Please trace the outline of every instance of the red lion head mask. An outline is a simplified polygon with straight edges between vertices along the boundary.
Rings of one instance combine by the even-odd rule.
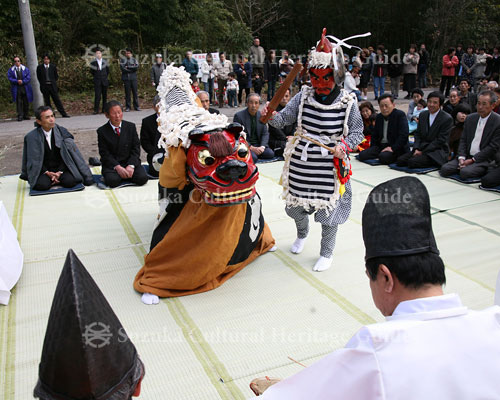
[[[195,187],[203,193],[203,197],[206,203],[215,206],[224,206],[247,202],[254,197],[256,193],[255,184],[258,178],[258,170],[252,160],[249,145],[244,137],[240,135],[242,128],[240,124],[233,123],[221,130],[206,132],[196,129],[190,132],[189,137],[191,144],[187,152],[187,164],[188,176]]]

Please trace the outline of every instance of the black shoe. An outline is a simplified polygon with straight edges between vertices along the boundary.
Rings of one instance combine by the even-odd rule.
[[[134,109],[136,110],[134,111],[140,111],[142,110],[138,107]]]
[[[101,164],[100,160],[96,157],[90,157],[89,160],[89,165],[94,166],[100,166]]]
[[[125,112],[130,112],[130,108],[125,108]]]
[[[19,121],[23,121],[23,117],[20,116],[16,119]]]
[[[378,96],[376,96],[375,95],[374,100],[378,100]]]
[[[97,111],[95,111],[94,110],[93,115],[96,115],[100,113]]]
[[[24,116],[23,119],[26,120],[30,120],[30,117],[28,116]]]
[[[65,113],[65,114],[61,116],[64,118],[70,118],[70,116],[69,115]]]

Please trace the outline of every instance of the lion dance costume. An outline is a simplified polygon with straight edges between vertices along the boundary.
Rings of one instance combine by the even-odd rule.
[[[160,170],[160,212],[153,234],[150,252],[145,257],[145,264],[137,274],[134,283],[134,288],[143,294],[143,301],[148,304],[157,302],[159,297],[173,297],[203,292],[216,288],[237,273],[257,257],[274,247],[274,240],[261,212],[261,203],[255,187],[258,176],[258,171],[252,160],[245,134],[240,124],[228,124],[227,116],[211,114],[200,106],[189,84],[190,75],[181,68],[169,66],[163,74],[158,89],[161,98],[160,115],[158,119],[159,129],[161,133],[160,145],[166,149],[165,159]]]
[[[312,269],[319,272],[330,267],[339,223],[343,224],[348,218],[351,210],[352,194],[350,180],[350,165],[348,153],[363,141],[363,123],[354,94],[350,94],[339,86],[343,81],[345,76],[343,53],[340,45],[351,47],[344,42],[326,34],[325,28],[321,39],[311,51],[308,61],[308,66],[312,87],[303,86],[301,91],[293,97],[284,109],[272,117],[268,124],[278,128],[297,122],[297,133],[288,141],[284,154],[285,162],[281,180],[284,189],[283,196],[286,202],[286,213],[295,220],[297,231],[297,238],[290,250],[294,253],[300,253],[303,249],[309,230],[309,215],[315,213],[315,221],[322,224],[322,232],[320,257]],[[319,144],[331,148],[342,149],[343,157],[339,158]]]

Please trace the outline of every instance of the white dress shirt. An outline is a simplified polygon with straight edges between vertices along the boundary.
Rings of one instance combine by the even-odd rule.
[[[474,138],[471,144],[470,150],[470,154],[473,156],[479,152],[480,150],[480,144],[482,139],[484,128],[491,113],[488,116],[484,118],[480,117],[478,121]]]
[[[51,128],[48,132],[46,131],[42,128],[42,130],[44,134],[49,147],[51,150],[51,140],[52,130]]]
[[[433,124],[435,119],[440,111],[439,109],[435,114],[429,113],[429,127],[432,127],[432,123]]]

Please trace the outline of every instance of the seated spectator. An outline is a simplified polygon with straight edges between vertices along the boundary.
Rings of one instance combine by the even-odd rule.
[[[496,87],[493,91],[497,97],[497,100],[494,105],[493,111],[497,113],[498,114],[500,114],[500,88]]]
[[[121,104],[116,101],[111,101],[106,104],[105,110],[105,114],[109,121],[101,127],[97,129],[98,141],[98,145],[102,166],[102,173],[105,184],[113,188],[120,185],[123,180],[128,180],[140,186],[145,184],[148,180],[147,174],[141,165],[140,154],[140,143],[135,124],[123,120],[123,110]]]
[[[454,110],[460,103],[460,91],[456,88],[452,88],[450,91],[449,98],[444,104],[443,106],[443,110],[449,114],[452,115]]]
[[[479,93],[485,90],[493,90],[488,88],[488,78],[483,76],[483,77],[479,79],[478,83],[477,92],[475,93]]]
[[[158,145],[161,134],[158,130],[158,126],[157,119],[159,115],[159,108],[161,99],[159,95],[156,95],[153,101],[153,108],[155,113],[143,119],[142,122],[140,134],[140,142],[142,147],[147,154],[147,159],[149,166],[149,174],[156,177],[158,176],[158,171],[154,168],[153,161],[154,156],[157,155],[156,159],[162,158],[165,152],[163,148]]]
[[[424,99],[420,99],[414,109],[411,119],[408,124],[409,124],[409,132],[410,134],[414,133],[417,128],[419,119],[419,116],[422,111],[427,110],[427,103]]]
[[[93,185],[92,173],[85,162],[74,141],[74,137],[63,127],[56,124],[53,110],[48,106],[40,106],[35,113],[37,127],[28,133],[24,138],[21,179],[27,180],[32,189],[42,191],[49,190],[51,186],[60,185],[66,188],[70,188],[82,182],[86,185]]]
[[[370,101],[366,101],[361,103],[359,107],[363,120],[364,130],[363,128],[364,139],[358,146],[357,151],[361,152],[362,151],[368,149],[370,146],[371,138],[373,134],[375,127],[375,123],[377,114],[373,106]]]
[[[274,152],[268,147],[269,137],[269,132],[266,124],[260,123],[260,113],[259,109],[260,105],[260,96],[255,93],[251,93],[247,98],[247,108],[239,112],[234,115],[233,121],[242,125],[247,135],[247,142],[249,143],[253,161],[255,162],[259,159],[269,159],[274,157]]]
[[[359,154],[359,160],[364,161],[370,159],[378,159],[383,164],[389,164],[394,163],[399,156],[405,153],[409,150],[408,143],[408,124],[404,112],[395,108],[394,101],[391,94],[383,94],[378,100],[380,111],[376,118],[375,127],[371,140],[371,146]]]
[[[294,375],[270,387],[264,393],[261,400],[345,399],[353,400],[400,399],[479,399],[494,398],[500,391],[500,381],[497,373],[500,369],[500,307],[496,306],[480,311],[472,311],[464,307],[457,293],[444,294],[442,286],[446,283],[445,266],[440,256],[432,228],[429,195],[424,185],[415,177],[401,177],[378,185],[370,193],[362,214],[363,237],[366,250],[365,265],[374,304],[385,317],[386,321],[362,327],[349,341],[344,348],[335,351]],[[395,197],[409,200],[387,201]]]
[[[500,146],[500,116],[492,111],[493,106],[497,99],[495,94],[490,91],[485,91],[479,94],[478,107],[478,112],[470,115],[465,121],[464,128],[460,142],[458,152],[458,158],[450,161],[442,166],[440,173],[444,177],[460,173],[461,179],[478,178],[485,175],[491,161],[493,161]]]
[[[460,103],[465,103],[469,105],[472,111],[472,112],[476,112],[477,96],[470,91],[471,87],[470,83],[467,78],[461,77],[458,81],[459,92],[460,98]]]
[[[409,104],[408,108],[407,117],[408,121],[411,121],[412,116],[418,102],[422,99],[424,95],[423,91],[419,88],[416,88],[411,91],[412,99]]]
[[[487,90],[495,91],[499,86],[499,84],[495,81],[489,81],[487,84]]]
[[[220,114],[220,112],[216,109],[210,107],[210,97],[208,92],[206,91],[200,91],[196,93],[196,94],[200,101],[203,108],[208,111],[212,114]]]
[[[459,104],[454,110],[452,114],[451,114],[454,121],[454,126],[450,132],[449,145],[450,151],[448,161],[451,160],[457,156],[458,149],[460,141],[464,127],[464,123],[467,117],[471,112],[470,107],[465,104]]]
[[[357,78],[359,82],[359,72],[360,68],[356,66],[353,66],[352,70],[350,73],[347,69],[345,76],[344,85],[344,89],[349,93],[353,93],[356,95],[358,102],[362,101],[361,93],[359,89],[358,91],[356,80]]]
[[[295,134],[297,124],[295,123],[288,125],[283,128],[277,128],[270,126],[268,127],[269,131],[269,146],[274,152],[276,156],[283,156],[283,152],[287,143],[287,139]],[[285,108],[289,101],[291,97],[290,89],[287,89],[285,95],[275,111],[279,111],[278,112]]]
[[[481,185],[486,188],[490,188],[499,187],[500,185],[500,149],[497,153],[495,157],[495,163],[494,167],[490,167],[490,168],[486,175],[483,176],[481,180]]]
[[[417,129],[414,133],[415,140],[412,151],[400,156],[397,160],[397,166],[407,166],[412,169],[432,167],[436,166],[440,167],[447,162],[449,151],[448,143],[450,132],[453,126],[453,118],[448,114],[441,110],[444,100],[444,96],[438,91],[434,91],[429,94],[427,100],[427,110],[420,113]]]

